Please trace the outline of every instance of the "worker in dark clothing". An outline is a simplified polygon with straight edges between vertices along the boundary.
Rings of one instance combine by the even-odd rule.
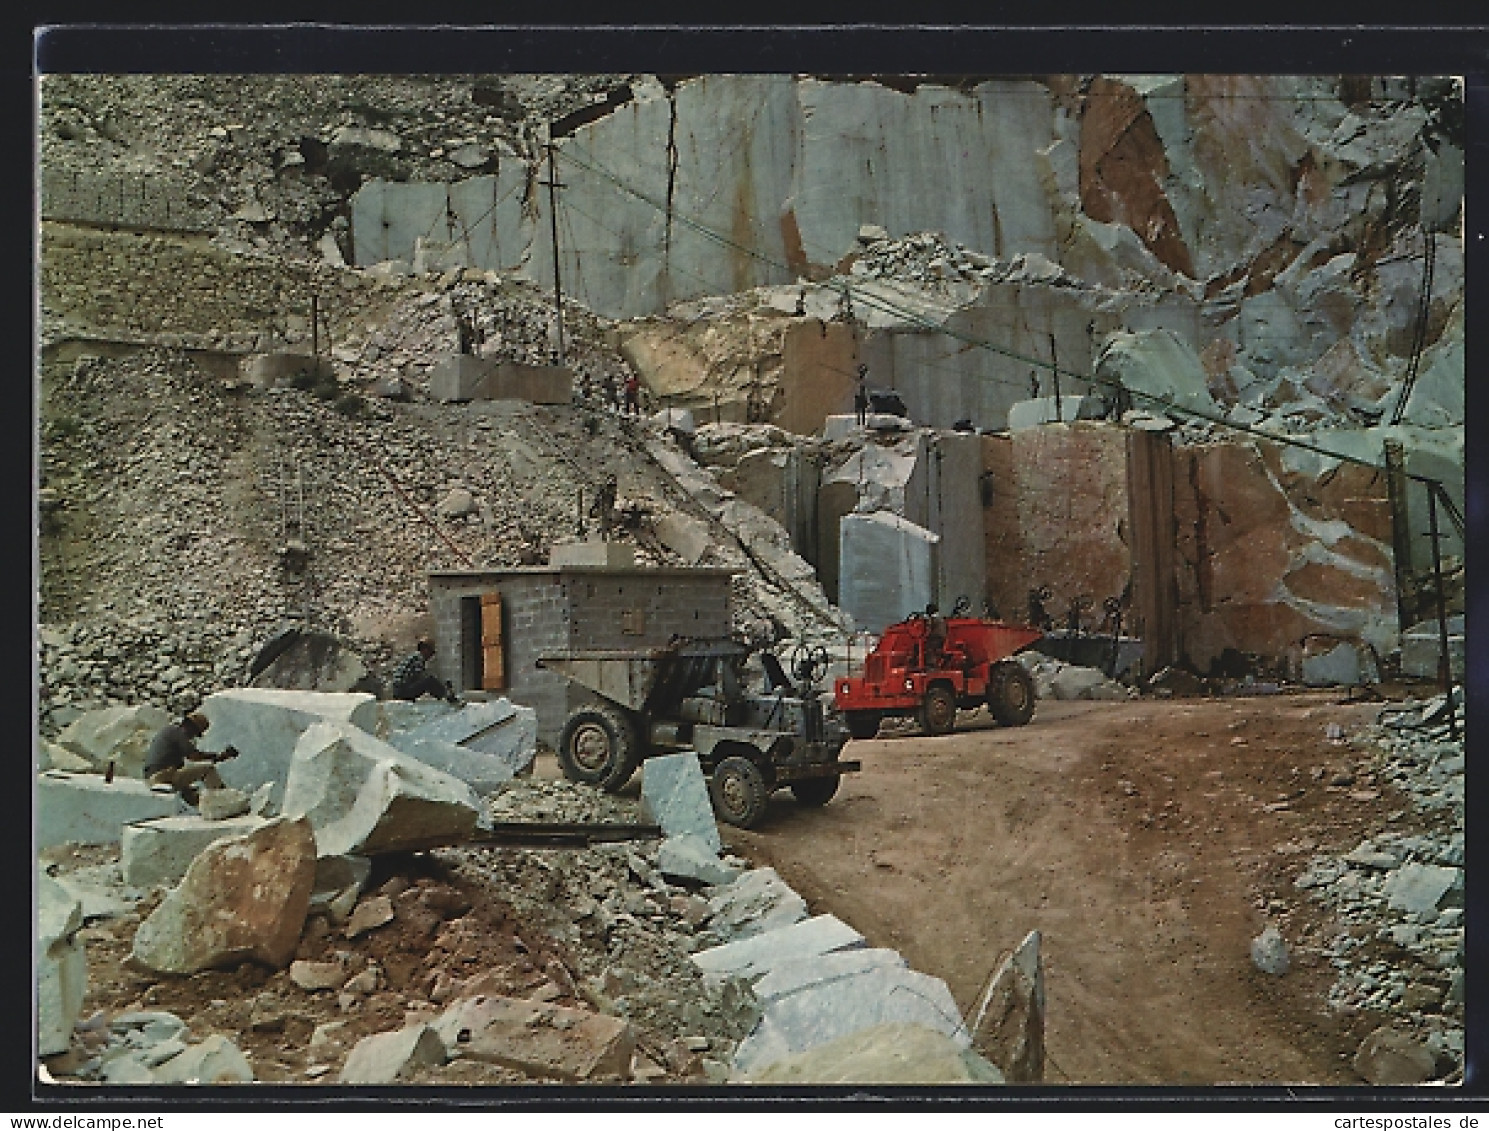
[[[624,385],[625,411],[627,415],[638,415],[640,411],[639,397],[640,393],[640,386],[639,379],[634,373],[627,376]]]
[[[1042,586],[1035,589],[1031,589],[1028,596],[1029,624],[1044,631],[1050,631],[1053,627],[1053,621],[1044,604],[1052,598],[1052,592],[1049,586]]]
[[[152,740],[144,769],[145,778],[153,785],[163,784],[172,786],[190,805],[198,805],[200,788],[221,789],[225,785],[215,768],[216,764],[237,756],[237,750],[230,745],[220,753],[208,753],[197,750],[196,741],[208,729],[209,721],[201,712],[192,712],[182,719],[161,729]]]
[[[393,671],[391,679],[391,693],[393,698],[413,701],[425,693],[456,705],[461,702],[450,683],[439,680],[435,675],[427,670],[427,664],[436,652],[432,642],[426,638],[418,641],[415,651],[400,662]]]
[[[597,520],[602,538],[609,536],[614,523],[614,510],[618,492],[617,476],[610,474],[597,491],[595,499],[589,511],[589,516]]]
[[[866,383],[868,370],[866,365],[859,365],[857,372],[857,387],[854,400],[856,421],[859,426],[865,425],[869,404],[869,398]]]
[[[939,607],[934,601],[926,606],[925,615],[927,626],[926,655],[928,664],[933,665],[939,662],[943,654],[947,633],[946,619],[940,614]]]

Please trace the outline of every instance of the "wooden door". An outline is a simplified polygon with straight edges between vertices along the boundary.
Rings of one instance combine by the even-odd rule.
[[[481,606],[482,687],[486,690],[501,690],[506,689],[504,645],[502,621],[502,598],[499,592],[482,593]]]

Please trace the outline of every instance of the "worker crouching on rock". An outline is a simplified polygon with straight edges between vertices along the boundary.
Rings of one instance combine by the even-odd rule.
[[[237,750],[230,746],[220,753],[210,753],[197,750],[196,741],[209,728],[209,720],[201,712],[194,712],[160,730],[151,742],[144,774],[151,785],[163,784],[172,786],[190,805],[198,805],[200,788],[221,789],[225,785],[215,768],[216,764],[237,756]]]
[[[458,705],[462,702],[449,683],[441,681],[427,670],[427,663],[435,653],[435,647],[429,639],[420,639],[415,651],[399,663],[392,673],[391,682],[392,698],[412,701],[424,694],[443,699],[452,704]]]

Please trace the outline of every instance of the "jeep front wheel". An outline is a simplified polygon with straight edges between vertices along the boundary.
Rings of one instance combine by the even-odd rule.
[[[765,812],[769,791],[761,771],[751,760],[739,756],[725,757],[714,769],[710,781],[710,791],[715,809],[723,820],[738,827],[749,828],[759,821]]]

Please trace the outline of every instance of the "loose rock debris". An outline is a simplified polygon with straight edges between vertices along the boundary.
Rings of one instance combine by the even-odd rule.
[[[892,1021],[928,1025],[967,1049],[968,1033],[940,980],[910,971],[897,954],[862,950],[863,937],[830,917],[805,918],[805,903],[769,869],[748,870],[721,887],[672,882],[658,869],[659,843],[601,844],[587,850],[538,850],[466,846],[413,855],[379,855],[344,926],[328,905],[312,906],[290,956],[262,955],[184,977],[164,977],[124,958],[167,903],[186,901],[190,877],[178,889],[125,889],[113,848],[66,846],[50,850],[47,867],[61,877],[86,870],[121,895],[142,896],[83,923],[76,900],[63,925],[90,956],[87,1000],[72,1004],[73,1034],[46,1062],[57,1080],[145,1083],[297,1080],[323,1083],[726,1082],[837,1037]],[[490,800],[492,812],[637,820],[639,804],[560,781],[517,781]],[[869,977],[883,962],[802,979],[813,955],[886,954],[896,975]],[[233,852],[231,840],[208,847],[192,869],[205,875],[211,855]],[[943,996],[939,1010],[920,1015],[927,992]],[[771,982],[764,1005],[749,985],[762,977]],[[270,821],[251,838],[306,821]],[[897,997],[894,991],[909,978],[917,993]],[[740,947],[751,951],[737,962],[724,957]],[[749,1051],[741,1061],[734,1053],[746,1037]],[[725,858],[737,874],[746,862]]]

